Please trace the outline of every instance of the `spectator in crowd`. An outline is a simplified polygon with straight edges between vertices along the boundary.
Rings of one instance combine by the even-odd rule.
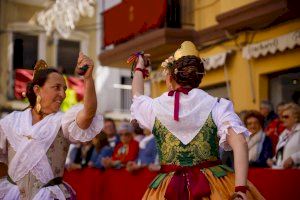
[[[83,142],[74,147],[70,153],[71,157],[74,157],[71,155],[75,155],[75,157],[73,161],[70,161],[70,162],[67,167],[67,170],[70,170],[81,169],[87,166],[87,165],[91,158],[94,147],[91,141],[87,142]]]
[[[105,134],[102,132],[96,136],[92,141],[93,145],[94,145],[94,149],[92,154],[91,159],[88,164],[88,166],[93,167],[100,169],[104,169],[104,168],[101,162],[102,160],[102,158],[111,157],[113,152],[113,148],[109,145],[106,134]]]
[[[267,127],[269,123],[273,121],[274,119],[278,118],[277,114],[275,113],[273,109],[273,105],[268,101],[267,100],[263,100],[262,102],[261,100],[260,107],[260,112],[264,117],[264,123],[263,128]]]
[[[110,146],[113,148],[117,145],[116,144],[120,142],[120,139],[118,135],[117,134],[116,126],[114,120],[110,118],[106,118],[104,121],[104,126],[103,131],[106,135]]]
[[[267,167],[267,160],[272,157],[272,142],[270,138],[264,133],[262,128],[264,121],[264,117],[257,111],[251,110],[245,115],[244,122],[248,130],[252,133],[250,137],[246,138],[248,144],[249,154],[249,165],[253,167]]]
[[[268,166],[275,168],[286,168],[299,167],[300,165],[300,106],[294,103],[290,103],[285,105],[283,109],[282,116],[283,123],[286,128],[279,137],[278,143],[276,147],[276,153],[273,159],[268,159]]]
[[[144,131],[139,125],[137,121],[137,119],[136,121],[135,119],[131,121],[131,123],[134,129],[133,136],[135,141],[136,140],[138,142],[140,142],[144,137],[143,132],[144,134]]]
[[[244,122],[245,117],[248,112],[248,110],[243,110],[239,112],[238,115],[242,122],[244,123]],[[244,124],[244,125],[245,125],[246,124]]]
[[[139,152],[138,159],[135,161],[130,161],[128,162],[126,167],[129,172],[134,171],[139,169],[145,167],[149,166],[150,164],[154,164],[157,154],[157,149],[155,139],[150,130],[146,129],[143,130],[145,137],[140,141],[139,146]]]
[[[266,134],[266,135],[270,137],[272,141],[272,149],[274,155],[276,149],[276,145],[277,145],[280,134],[282,133],[285,128],[281,118],[283,110],[285,103],[282,102],[277,105],[277,115],[280,117],[276,118],[267,125],[264,130]]]
[[[102,163],[105,168],[120,168],[126,166],[127,162],[130,161],[134,161],[138,156],[139,149],[139,145],[138,142],[133,139],[133,128],[131,124],[127,122],[122,122],[119,128],[120,142],[116,146],[113,153],[112,158],[104,158],[102,159]]]
[[[77,150],[74,149],[80,148],[81,144],[80,142],[77,142],[75,143],[70,144],[67,156],[66,158],[65,167],[68,171],[72,170],[74,166],[73,164],[74,164],[75,159],[77,151]],[[75,166],[74,170],[76,168]]]

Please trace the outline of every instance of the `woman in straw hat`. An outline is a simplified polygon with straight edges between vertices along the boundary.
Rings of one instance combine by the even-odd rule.
[[[164,199],[173,200],[196,199],[218,199],[222,200],[227,199],[264,199],[252,184],[247,181],[248,163],[248,152],[245,137],[249,135],[249,131],[243,126],[239,118],[234,112],[232,103],[225,99],[218,99],[209,95],[198,87],[205,73],[204,68],[204,64],[199,55],[198,51],[192,42],[186,41],[181,46],[175,53],[162,64],[166,78],[166,84],[169,91],[154,99],[143,95],[144,89],[143,75],[145,75],[145,63],[149,63],[149,55],[140,55],[137,61],[132,84],[133,99],[133,103],[131,107],[132,116],[143,126],[151,130],[156,139],[161,165],[160,173],[153,181],[144,195],[143,199]],[[219,158],[219,146],[226,150],[233,149],[235,158],[234,163],[235,169],[235,173],[228,167],[220,163]]]
[[[26,95],[30,103],[30,107],[22,112],[16,111],[3,118],[0,122],[0,161],[8,164],[8,177],[0,180],[0,199],[18,200],[19,199],[49,200],[58,199],[75,199],[75,194],[71,187],[62,181],[64,166],[70,142],[74,142],[78,141],[83,142],[91,140],[96,134],[100,132],[103,126],[103,120],[101,115],[96,115],[97,104],[94,83],[92,75],[94,65],[92,60],[80,52],[77,64],[77,72],[82,72],[82,65],[87,70],[84,76],[85,93],[84,96],[84,104],[75,106],[65,113],[60,112],[60,108],[61,104],[65,98],[66,83],[62,75],[55,68],[47,68],[45,61],[41,60],[36,63],[32,82],[28,83]]]

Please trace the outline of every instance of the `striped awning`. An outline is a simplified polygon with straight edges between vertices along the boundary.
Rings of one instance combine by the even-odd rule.
[[[230,50],[225,52],[224,52],[213,55],[206,58],[204,58],[205,63],[205,67],[204,65],[206,71],[208,71],[214,69],[215,69],[224,65],[225,65],[226,59],[226,58],[232,51]]]
[[[278,51],[282,52],[286,50],[287,49],[293,49],[295,46],[300,45],[300,30],[297,30],[281,36],[271,39],[267,40],[257,43],[245,46],[243,49],[243,57],[248,60],[253,58],[257,58],[261,56],[265,56],[268,54],[274,54]]]

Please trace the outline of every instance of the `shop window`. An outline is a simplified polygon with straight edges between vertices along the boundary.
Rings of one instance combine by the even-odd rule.
[[[60,40],[58,41],[57,56],[57,65],[58,69],[62,71],[64,74],[73,75],[77,62],[78,56],[80,49],[80,42],[78,41]]]
[[[279,104],[281,102],[294,102],[300,104],[300,67],[299,67],[292,70],[282,72],[269,75],[269,94],[270,100],[273,104],[275,106]]]
[[[130,106],[132,103],[131,90],[127,89],[121,89],[121,109],[125,111],[129,111],[130,107]],[[128,77],[122,76],[121,79],[121,84],[124,85],[129,85],[131,86],[132,81],[130,77]]]
[[[38,36],[24,34],[22,33],[13,33],[13,69],[33,69],[34,65],[37,60],[38,56]]]

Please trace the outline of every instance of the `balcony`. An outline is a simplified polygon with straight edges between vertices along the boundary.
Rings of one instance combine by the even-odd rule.
[[[121,4],[107,11],[103,14],[104,26],[103,50],[99,56],[102,65],[117,67],[128,67],[126,60],[129,55],[133,52],[144,50],[146,52],[151,54],[152,58],[152,64],[154,67],[160,64],[162,60],[169,56],[178,48],[178,44],[186,40],[194,40],[195,31],[192,29],[193,25],[193,16],[189,16],[192,14],[192,5],[189,5],[182,0],[163,1],[159,0],[149,1],[139,1],[134,0]],[[113,25],[115,21],[118,25]]]

